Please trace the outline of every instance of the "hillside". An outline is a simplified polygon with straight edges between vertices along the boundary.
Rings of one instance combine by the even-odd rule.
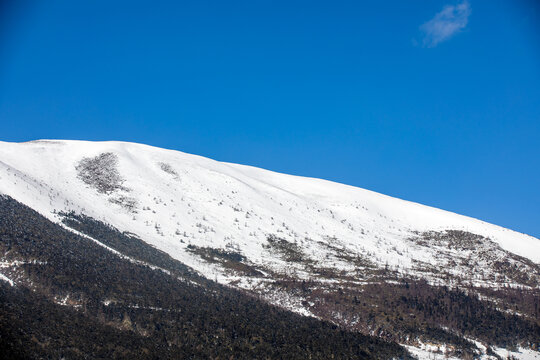
[[[4,255],[3,270],[17,285],[0,282],[0,346],[2,358],[136,358],[153,359],[206,358],[224,359],[233,358],[307,358],[328,359],[334,354],[340,358],[363,359],[407,357],[405,351],[397,345],[355,333],[339,331],[336,326],[275,308],[244,294],[204,280],[165,254],[131,238],[133,252],[150,254],[155,262],[166,267],[160,268],[132,257],[120,256],[87,237],[77,235],[49,221],[32,210],[3,195],[0,199],[0,249]],[[93,222],[93,230],[108,233],[109,244],[126,240],[126,236],[101,223]]]
[[[318,179],[287,175],[241,165],[219,162],[198,156],[138,144],[113,142],[53,141],[46,140],[26,143],[0,143],[0,192],[31,208],[57,226],[98,241],[123,256],[173,272],[183,273],[227,285],[299,314],[331,322],[349,331],[358,332],[421,349],[439,346],[451,356],[465,357],[495,355],[506,350],[537,349],[540,341],[540,241],[536,238],[478,220],[354,187]],[[20,259],[10,257],[6,248],[2,262],[12,264]],[[16,270],[14,265],[6,265],[1,274]]]

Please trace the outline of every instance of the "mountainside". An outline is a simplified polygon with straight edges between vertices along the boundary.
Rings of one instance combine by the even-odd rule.
[[[505,355],[508,350],[537,357],[540,338],[540,239],[467,217],[354,187],[318,179],[287,175],[241,165],[219,162],[193,155],[138,144],[115,142],[45,141],[22,143],[0,143],[0,192],[33,209],[50,221],[82,236],[95,240],[121,256],[172,271],[182,264],[188,272],[253,294],[271,303],[301,314],[329,321],[345,329],[408,345],[410,350],[422,356],[430,349],[461,357]],[[17,284],[17,260],[5,249],[1,274]],[[134,244],[138,241],[153,246],[143,251]],[[124,233],[123,239],[113,234]]]
[[[27,207],[5,196],[0,196],[0,249],[4,255],[3,272],[8,274],[11,284],[0,282],[0,358],[5,359],[78,359],[82,358],[101,359],[199,359],[203,358],[224,359],[280,358],[293,359],[327,359],[333,356],[346,359],[364,359],[409,358],[405,350],[396,344],[352,332],[344,332],[331,324],[281,310],[240,292],[223,287],[194,274],[190,269],[134,237],[128,236],[100,222],[92,222],[93,231],[101,233],[109,247],[87,237],[75,234],[49,221]],[[109,250],[126,242],[130,243],[130,257]],[[150,265],[145,259],[161,266]]]

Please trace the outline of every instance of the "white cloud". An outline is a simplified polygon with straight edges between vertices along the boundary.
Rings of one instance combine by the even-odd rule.
[[[466,0],[456,5],[447,5],[429,21],[420,26],[420,30],[423,34],[423,38],[422,42],[424,47],[433,47],[442,42],[450,38],[457,33],[464,29],[467,25],[469,17],[471,13],[471,8],[469,2]]]

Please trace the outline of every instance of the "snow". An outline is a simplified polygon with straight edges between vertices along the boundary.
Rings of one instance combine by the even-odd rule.
[[[199,156],[132,143],[116,142],[56,141],[44,140],[24,143],[0,142],[0,191],[27,205],[53,221],[61,221],[55,212],[72,210],[104,221],[123,231],[128,231],[213,279],[226,283],[239,278],[221,272],[219,268],[205,262],[186,250],[189,244],[219,248],[237,248],[254,264],[289,271],[302,278],[310,276],[264,248],[267,235],[274,234],[300,246],[322,266],[348,270],[350,265],[328,255],[328,251],[316,244],[320,241],[338,247],[349,253],[365,254],[375,263],[412,270],[413,259],[429,264],[437,264],[436,250],[412,245],[406,240],[416,232],[452,229],[469,231],[489,238],[508,251],[540,263],[540,241],[536,238],[465,216],[402,200],[359,188],[319,179],[288,175],[248,166],[220,162]],[[117,170],[123,181],[118,190],[107,193],[98,191],[79,177],[76,168],[82,159],[95,157],[105,153],[113,153],[117,158]]]
[[[459,358],[451,356],[446,356],[443,351],[439,351],[428,348],[423,344],[421,344],[418,346],[403,345],[411,354],[420,360],[459,360]]]
[[[437,345],[433,344],[427,344],[420,342],[417,346],[413,346],[404,344],[403,345],[409,352],[420,360],[458,360],[459,358],[451,356],[447,356],[445,353],[447,349],[444,344]],[[505,359],[512,357],[518,360],[540,360],[540,352],[519,347],[517,351],[512,351],[502,348],[492,348],[494,352],[502,358]],[[487,355],[487,348],[482,344],[480,342],[469,339],[469,340],[473,341],[480,351],[478,358],[482,360],[496,360],[497,358],[491,355]]]
[[[511,356],[519,360],[540,360],[540,352],[520,347],[517,351],[510,351],[506,349],[500,348],[494,348],[494,351],[500,356],[504,359]]]
[[[1,273],[0,274],[0,280],[7,282],[12,286],[16,285],[15,284],[11,279]]]
[[[61,223],[60,211],[82,213],[108,223],[122,231],[127,231],[193,268],[209,279],[254,291],[270,302],[306,316],[315,316],[301,304],[305,299],[268,286],[273,279],[249,277],[226,271],[217,264],[208,263],[186,249],[190,244],[239,251],[264,273],[266,269],[304,279],[314,276],[297,264],[285,262],[277,253],[268,250],[267,235],[273,234],[297,245],[320,266],[348,271],[356,267],[336,256],[332,249],[363,256],[380,266],[399,267],[400,271],[414,273],[414,264],[444,265],[442,257],[464,258],[460,251],[416,245],[408,240],[416,232],[452,230],[464,230],[489,238],[505,250],[540,264],[540,239],[468,217],[350,186],[319,179],[288,175],[248,166],[221,162],[198,156],[134,143],[42,140],[24,143],[0,142],[0,194],[6,194],[34,209],[52,221]],[[81,160],[93,158],[108,153],[115,155],[110,162],[116,172],[110,178],[120,182],[109,191],[98,191],[87,178],[83,182],[76,169]],[[444,359],[445,345],[420,344],[406,347],[420,359]],[[509,355],[526,360],[540,359],[540,353],[527,349],[511,352],[505,349],[493,349],[502,357]],[[159,271],[168,271],[126,256],[107,246],[98,239],[79,234],[123,258]],[[479,285],[498,286],[473,273],[470,280]],[[421,273],[431,284],[441,283],[438,278]],[[0,262],[0,268],[19,266],[18,262]],[[457,277],[463,269],[457,267],[445,269]],[[483,354],[482,359],[489,359],[482,344],[475,342]],[[0,272],[0,279],[14,286],[14,282]],[[318,283],[335,283],[339,280],[320,278]],[[369,283],[369,279],[356,279],[350,283]],[[482,268],[483,264],[478,258],[475,266]],[[58,300],[66,305],[68,297]],[[505,286],[523,286],[506,282]]]

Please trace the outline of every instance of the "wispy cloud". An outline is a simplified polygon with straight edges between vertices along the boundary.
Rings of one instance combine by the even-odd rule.
[[[471,13],[471,8],[469,2],[466,0],[456,5],[447,5],[429,21],[420,26],[420,30],[423,35],[422,44],[426,47],[433,47],[442,42],[447,40],[457,33],[466,28],[468,23],[468,19]]]

